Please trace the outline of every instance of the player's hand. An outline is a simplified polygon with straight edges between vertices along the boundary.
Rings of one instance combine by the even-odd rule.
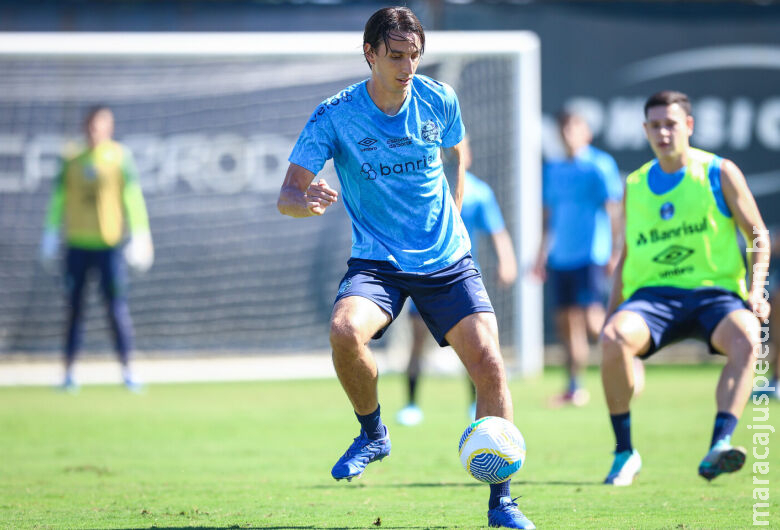
[[[547,278],[546,261],[546,256],[540,254],[537,259],[533,267],[530,271],[533,277],[542,282],[545,282]]]
[[[513,264],[508,264],[503,261],[499,261],[497,272],[498,282],[500,286],[506,288],[512,285],[515,281],[517,277],[517,267]]]
[[[324,179],[320,179],[315,183],[310,184],[305,193],[306,205],[309,212],[314,215],[322,215],[329,206],[338,201],[338,192],[330,187]]]
[[[154,249],[151,237],[149,233],[133,234],[124,249],[124,256],[126,261],[132,270],[142,274],[148,271],[152,266],[154,259]]]
[[[769,316],[771,311],[771,305],[764,297],[760,289],[755,291],[751,291],[749,295],[748,302],[750,309],[762,323],[768,323]]]
[[[48,229],[44,233],[40,242],[39,255],[39,259],[42,266],[45,271],[50,274],[55,274],[57,271],[60,246],[60,240],[59,231]]]

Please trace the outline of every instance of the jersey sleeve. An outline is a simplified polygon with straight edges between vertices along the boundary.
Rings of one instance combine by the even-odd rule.
[[[552,198],[550,176],[551,178],[551,166],[549,162],[548,162],[543,165],[542,174],[542,205],[548,208],[552,206]]]
[[[65,187],[64,182],[66,171],[66,164],[62,163],[60,170],[55,178],[52,193],[47,208],[45,220],[45,229],[54,231],[59,230],[62,223],[65,197]]]
[[[140,183],[136,166],[132,155],[128,149],[124,149],[121,169],[124,182],[122,192],[122,200],[126,216],[128,229],[132,235],[150,232],[148,214]]]
[[[486,186],[481,198],[480,205],[481,228],[486,232],[492,235],[505,230],[505,222],[493,190]]]
[[[607,193],[607,200],[618,201],[622,200],[623,196],[623,185],[616,162],[610,155],[605,153],[596,160],[596,165],[601,174],[605,184]]]
[[[453,147],[462,141],[465,135],[465,128],[462,119],[460,105],[455,91],[448,85],[442,84],[444,88],[444,100],[446,123],[441,139],[442,147],[447,148]]]
[[[314,112],[300,134],[287,161],[300,166],[310,171],[316,175],[322,168],[327,160],[333,157],[335,141],[335,134],[332,122],[324,112],[325,107],[321,104]]]

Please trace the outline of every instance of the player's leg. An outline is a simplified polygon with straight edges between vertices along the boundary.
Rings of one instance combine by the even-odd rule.
[[[454,349],[465,366],[476,389],[476,418],[487,416],[500,416],[513,422],[513,407],[500,350],[496,317],[493,312],[478,312],[465,317],[452,328],[445,336],[447,341]],[[488,518],[489,526],[494,527],[525,528],[535,528],[532,522],[521,513],[511,496],[510,480],[502,483],[490,485],[490,491]]]
[[[412,426],[419,424],[423,419],[423,414],[417,402],[417,391],[424,349],[426,341],[428,337],[428,331],[422,318],[413,303],[410,303],[409,314],[412,332],[412,342],[410,350],[410,355],[406,371],[407,381],[407,405],[399,411],[396,418],[401,425]]]
[[[602,357],[601,370],[602,382],[616,442],[615,459],[604,483],[619,486],[630,485],[641,468],[641,459],[631,443],[630,401],[634,391],[634,373],[633,366],[634,358],[649,351],[651,344],[651,335],[650,330],[644,318],[633,311],[621,310],[614,314],[606,324],[602,336]]]
[[[377,392],[377,381],[378,373],[374,358],[368,346],[368,342],[392,321],[390,315],[373,301],[361,296],[348,296],[339,299],[334,307],[331,319],[330,341],[332,349],[333,364],[340,382],[352,405],[361,427],[360,433],[332,469],[332,476],[338,480],[345,479],[350,480],[361,475],[368,464],[376,460],[381,460],[389,454],[391,445],[387,429],[382,422]]]
[[[568,383],[565,392],[552,400],[550,405],[557,406],[572,404],[578,406],[584,405],[588,400],[588,396],[582,385],[581,378],[587,364],[589,350],[585,309],[574,304],[561,309],[557,312],[556,319],[558,334],[563,343],[566,356],[565,364],[568,378]]]
[[[64,276],[66,296],[66,332],[64,350],[64,372],[63,389],[70,390],[77,388],[73,372],[73,367],[81,344],[83,333],[83,316],[84,292],[89,264],[89,251],[72,248],[67,249],[65,260],[65,272]]]
[[[447,332],[445,338],[459,356],[475,386],[477,403],[476,418],[487,416],[500,416],[513,422],[513,409],[499,346],[497,322],[494,313],[480,312],[466,316]]]
[[[728,313],[717,325],[711,335],[710,342],[713,348],[727,356],[727,361],[722,371],[716,390],[717,411],[709,451],[699,466],[699,474],[710,481],[721,473],[738,471],[743,465],[746,455],[744,448],[731,446],[731,437],[751,392],[755,349],[759,344],[759,321],[749,310],[741,309]]]
[[[96,254],[100,276],[100,285],[114,341],[114,346],[121,366],[123,382],[127,388],[133,391],[139,391],[142,387],[132,373],[130,362],[130,357],[133,345],[133,328],[127,298],[128,278],[124,258],[119,248],[103,250]]]

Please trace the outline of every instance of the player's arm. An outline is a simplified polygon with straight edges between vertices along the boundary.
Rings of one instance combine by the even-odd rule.
[[[329,206],[338,201],[338,192],[330,187],[323,178],[314,183],[313,181],[316,175],[310,171],[294,163],[290,163],[277,202],[277,208],[282,214],[297,218],[322,215]]]
[[[498,279],[500,284],[505,287],[512,285],[515,281],[517,276],[517,265],[514,248],[511,237],[506,228],[490,235],[497,255]]]
[[[456,165],[456,181],[455,188],[453,191],[453,195],[458,211],[461,211],[465,186],[466,158],[465,150],[469,148],[465,144],[466,140],[464,139],[453,147],[448,149],[448,153]]]
[[[623,206],[620,201],[608,200],[605,205],[606,210],[610,220],[612,243],[611,255],[606,268],[607,275],[611,275],[617,268],[623,246],[623,232],[622,227],[624,223],[623,218]]]
[[[154,247],[151,235],[148,213],[135,163],[129,150],[125,149],[121,168],[124,182],[122,192],[122,198],[130,239],[124,250],[124,256],[129,266],[137,272],[144,273],[150,269],[154,261]]]
[[[65,199],[65,187],[64,183],[65,175],[65,166],[64,163],[54,182],[53,190],[48,205],[44,225],[44,230],[41,239],[39,249],[39,258],[41,263],[45,270],[53,273],[56,269],[56,261],[58,256],[60,245],[60,229],[62,224]]]
[[[741,171],[732,161],[724,159],[721,165],[721,185],[724,199],[746,241],[755,249],[749,253],[749,303],[754,313],[762,320],[768,318],[770,310],[769,304],[763,298],[762,294],[766,284],[771,250],[768,242],[769,236],[765,225],[752,194]],[[749,243],[758,238],[762,238],[768,243],[764,245],[753,245]],[[753,267],[755,263],[765,264],[765,266]]]
[[[624,265],[627,252],[627,245],[623,244],[613,271],[613,282],[606,310],[605,319],[605,324],[609,318],[623,301],[623,282],[622,278],[624,269]],[[621,241],[625,242],[625,218],[621,215],[617,238]],[[621,213],[625,211],[626,196],[624,195],[621,204]]]
[[[546,280],[546,269],[549,246],[549,226],[550,212],[549,208],[545,206],[543,208],[542,231],[541,240],[533,270],[533,274],[542,281]]]

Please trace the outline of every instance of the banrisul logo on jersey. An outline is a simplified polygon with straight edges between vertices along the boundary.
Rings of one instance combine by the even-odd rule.
[[[402,161],[393,163],[384,163],[380,161],[378,164],[378,173],[375,168],[377,164],[372,164],[367,162],[361,163],[360,174],[367,180],[375,180],[378,176],[400,175],[423,171],[428,168],[434,162],[436,157],[433,155],[428,155],[418,159]]]

